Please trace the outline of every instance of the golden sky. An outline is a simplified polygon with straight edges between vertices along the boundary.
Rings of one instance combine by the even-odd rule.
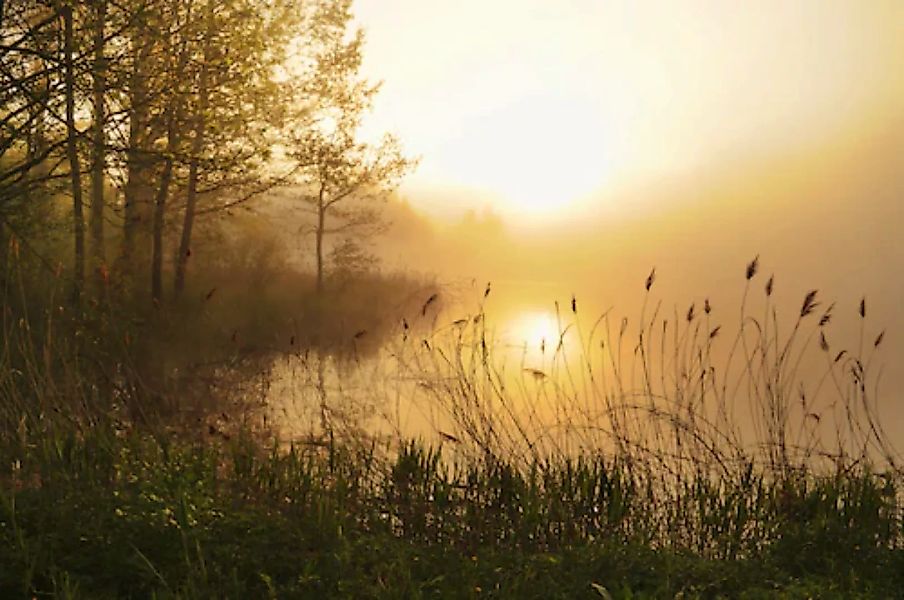
[[[422,156],[421,166],[404,187],[434,212],[456,212],[459,207],[485,203],[506,217],[549,218],[597,203],[609,185],[701,168],[730,156],[758,155],[786,146],[818,143],[880,116],[901,115],[904,97],[904,2],[896,0],[721,1],[511,0],[358,0],[354,12],[367,32],[366,75],[385,83],[367,127],[398,133],[409,152]]]

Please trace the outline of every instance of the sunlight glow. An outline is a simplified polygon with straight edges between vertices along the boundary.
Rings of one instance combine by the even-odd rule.
[[[508,331],[512,343],[516,345],[526,345],[528,350],[533,351],[547,350],[552,352],[557,345],[561,334],[554,315],[546,311],[523,313],[514,319]]]
[[[593,118],[593,109],[565,95],[545,94],[526,101],[514,102],[487,113],[462,133],[473,141],[467,147],[453,146],[442,148],[438,157],[459,177],[467,176],[468,182],[499,197],[501,201],[497,207],[501,212],[524,217],[545,217],[569,208],[577,201],[600,189],[607,178],[611,160],[610,151],[613,141],[599,120]]]
[[[900,71],[901,37],[894,28],[904,14],[901,1],[842,2],[763,0],[756,3],[641,0],[460,0],[454,3],[417,0],[356,0],[355,12],[368,35],[364,71],[383,84],[367,128],[397,133],[409,151],[422,158],[417,172],[405,180],[412,190],[466,188],[470,192],[443,200],[457,215],[489,205],[509,223],[547,224],[550,220],[624,207],[609,205],[611,191],[626,182],[647,182],[677,173],[693,173],[731,158],[816,140],[884,107],[899,107],[904,79],[889,75]],[[414,204],[425,206],[433,199],[413,197]]]

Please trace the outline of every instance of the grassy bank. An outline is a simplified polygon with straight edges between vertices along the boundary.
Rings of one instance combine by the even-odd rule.
[[[99,427],[86,436],[64,430],[39,436],[23,431],[18,445],[4,447],[0,523],[0,595],[7,597],[113,598],[388,597],[648,598],[671,597],[894,597],[904,586],[898,480],[854,469],[825,477],[769,481],[749,470],[732,479],[692,479],[679,489],[660,490],[645,471],[595,458],[535,464],[526,472],[494,459],[458,466],[414,444],[387,455],[377,447],[309,448],[266,452],[248,437],[217,444],[195,445]]]

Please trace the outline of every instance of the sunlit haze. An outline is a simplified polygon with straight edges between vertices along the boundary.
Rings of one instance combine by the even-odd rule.
[[[710,2],[500,0],[490,1],[359,0],[354,11],[367,36],[367,76],[384,82],[367,128],[398,133],[408,151],[421,157],[421,165],[404,183],[400,192],[416,213],[429,215],[445,236],[415,235],[411,226],[398,226],[387,241],[398,264],[440,273],[443,279],[484,277],[498,284],[489,304],[511,336],[536,347],[557,325],[549,318],[555,300],[567,304],[573,292],[591,315],[613,306],[627,316],[640,305],[641,280],[654,264],[660,274],[656,289],[669,308],[711,297],[719,316],[740,297],[742,266],[757,254],[777,280],[777,296],[787,314],[793,312],[808,289],[815,289],[847,310],[833,335],[842,345],[856,339],[855,305],[864,295],[872,306],[870,336],[885,329],[884,364],[900,363],[904,282],[890,274],[904,269],[904,250],[899,233],[904,216],[904,5],[897,1]],[[904,388],[904,373],[888,369],[881,385],[892,397]],[[891,420],[904,432],[904,412]]]
[[[544,219],[601,203],[614,184],[684,172],[727,159],[819,142],[869,125],[870,120],[899,109],[904,99],[904,34],[904,4],[893,0],[788,2],[771,0],[753,3],[693,1],[677,2],[573,0],[459,0],[359,0],[355,10],[368,38],[365,68],[370,77],[384,82],[370,126],[397,132],[412,152],[422,156],[421,166],[405,187],[431,213],[458,214],[464,208],[488,206],[509,217]]]

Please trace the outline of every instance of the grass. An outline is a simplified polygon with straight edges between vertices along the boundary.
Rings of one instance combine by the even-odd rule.
[[[790,597],[892,597],[904,582],[896,490],[891,481],[865,472],[772,488],[753,475],[715,490],[698,481],[663,497],[627,467],[595,459],[536,465],[527,473],[498,460],[446,468],[439,454],[412,443],[388,458],[377,448],[356,451],[299,449],[265,452],[248,437],[220,445],[195,445],[100,429],[90,435],[28,441],[5,475],[0,516],[0,593],[5,597],[158,597],[162,598],[255,597],[606,597],[771,597],[779,592]],[[686,518],[690,511],[702,515],[700,523]]]
[[[610,452],[633,463],[653,464],[678,476],[704,469],[723,475],[743,471],[749,464],[782,477],[815,469],[825,472],[853,464],[872,464],[898,472],[901,456],[883,428],[883,398],[879,388],[882,366],[877,364],[884,334],[867,324],[865,298],[856,309],[859,342],[846,348],[829,342],[834,336],[835,303],[823,305],[818,291],[810,290],[792,313],[778,311],[772,276],[756,294],[757,258],[745,268],[745,286],[735,328],[731,328],[724,309],[716,311],[709,301],[668,312],[654,296],[655,270],[647,277],[645,296],[637,319],[617,318],[611,310],[588,322],[574,297],[569,310],[556,309],[559,339],[547,340],[538,348],[525,348],[519,360],[502,350],[481,305],[476,313],[428,336],[407,336],[392,349],[390,369],[418,384],[408,391],[466,454],[518,457],[527,462],[582,453]]]
[[[433,330],[406,319],[383,357],[390,388],[370,380],[371,418],[354,411],[353,426],[343,424],[333,402],[360,402],[340,378],[327,390],[324,357],[312,362],[312,410],[324,414],[306,438],[283,444],[238,418],[235,394],[209,399],[231,426],[215,435],[176,427],[141,388],[146,372],[134,354],[122,360],[103,336],[71,333],[50,302],[6,304],[0,391],[0,597],[115,598],[527,597],[540,598],[895,597],[904,587],[904,500],[899,455],[883,430],[873,368],[882,340],[867,329],[865,301],[857,308],[863,342],[851,350],[830,347],[832,310],[809,292],[791,318],[779,317],[771,278],[758,301],[753,295],[759,263],[753,260],[745,271],[746,288],[736,332],[716,320],[709,302],[666,317],[650,294],[634,323],[605,314],[587,328],[574,298],[568,323],[561,314],[559,338],[530,365],[525,357],[512,368],[489,329],[484,311]],[[396,401],[428,411],[438,431],[411,442]],[[437,304],[430,300],[414,310],[428,321]],[[655,272],[644,285],[651,295]],[[157,398],[170,407],[178,398]]]

